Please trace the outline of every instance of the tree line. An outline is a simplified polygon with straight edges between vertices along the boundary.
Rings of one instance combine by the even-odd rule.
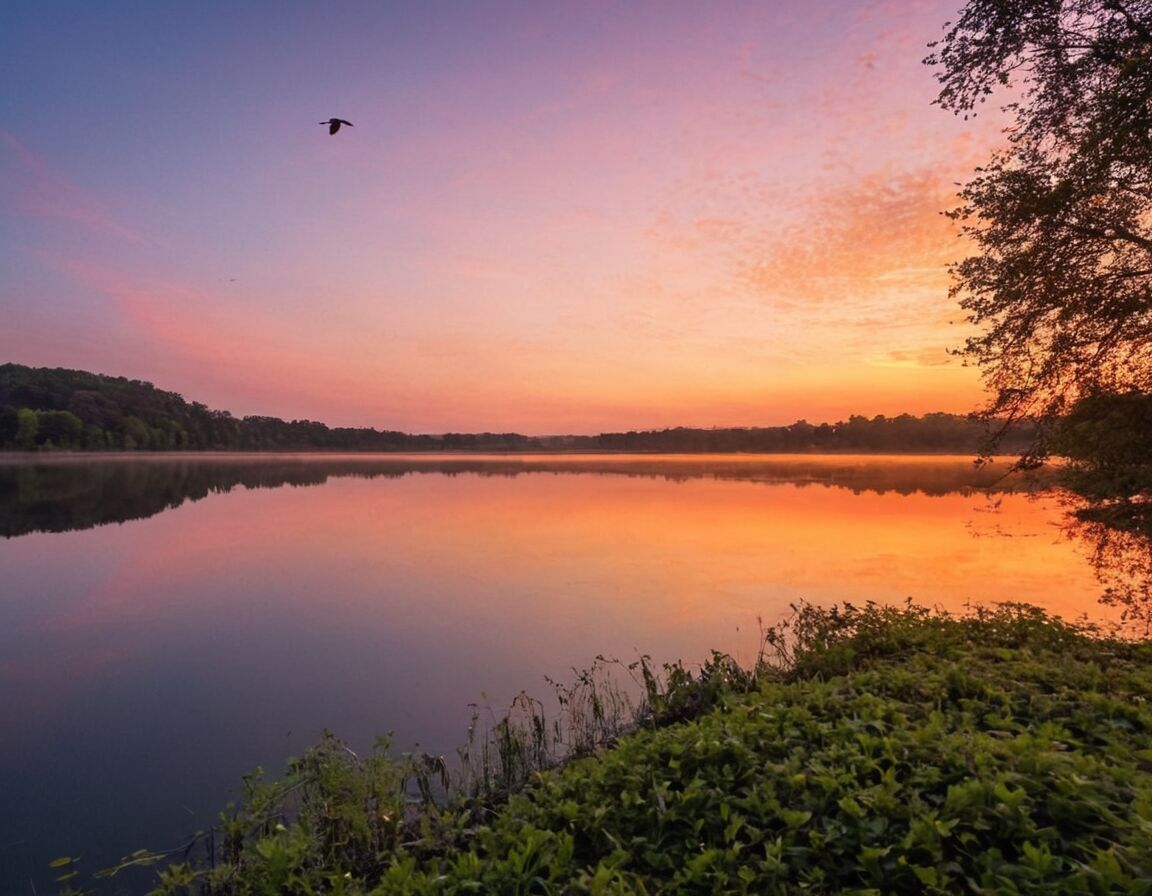
[[[787,426],[669,429],[602,433],[597,435],[530,436],[507,432],[416,434],[369,428],[330,427],[321,422],[262,416],[236,417],[139,380],[58,368],[35,368],[11,363],[0,365],[0,450],[39,451],[165,451],[182,450],[398,452],[409,451],[594,451],[694,453],[707,452],[976,452],[986,431],[983,424],[964,416],[941,413],[868,418],[856,415],[837,423],[812,424],[802,420]]]
[[[185,450],[291,451],[296,450],[357,451],[404,451],[483,446],[489,450],[513,449],[525,438],[514,434],[482,434],[463,441],[452,435],[437,437],[368,428],[331,427],[312,420],[285,420],[269,416],[234,417],[229,411],[215,410],[144,381],[58,368],[35,368],[14,364],[0,364],[0,450],[174,451]]]
[[[966,416],[944,413],[930,413],[922,416],[903,414],[893,417],[851,415],[847,421],[815,424],[802,420],[786,426],[705,429],[680,427],[672,429],[607,433],[587,438],[588,449],[638,452],[711,453],[756,452],[774,453],[839,452],[888,453],[977,453],[986,437],[987,428],[984,423]],[[1027,443],[1029,434],[1021,429],[1014,434],[1020,445]],[[1001,450],[1010,450],[1013,444],[1005,443]]]

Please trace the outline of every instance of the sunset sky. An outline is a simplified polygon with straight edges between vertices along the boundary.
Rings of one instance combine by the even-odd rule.
[[[963,251],[942,211],[1001,135],[993,115],[966,122],[932,106],[936,81],[921,59],[960,6],[958,0],[563,2],[108,3],[18,1],[5,3],[0,47],[0,362],[83,369],[147,380],[219,409],[417,432],[509,430],[538,434],[672,426],[765,425],[883,413],[971,410],[982,399],[978,375],[946,354],[964,339],[962,314],[948,297],[945,264]],[[355,123],[332,137],[317,123],[334,115]]]

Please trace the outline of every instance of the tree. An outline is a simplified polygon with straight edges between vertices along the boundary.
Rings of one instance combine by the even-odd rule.
[[[78,417],[67,411],[37,411],[37,426],[35,439],[38,445],[60,448],[80,447],[83,439],[84,424]]]
[[[16,408],[6,405],[0,405],[0,450],[14,446],[15,441],[19,426],[19,422]]]
[[[989,97],[1002,93],[1011,122],[1006,143],[960,192],[961,205],[951,213],[976,251],[952,266],[953,292],[980,330],[959,352],[980,366],[991,395],[985,415],[1005,422],[998,432],[1029,416],[1052,423],[1085,396],[1152,392],[1152,2],[1143,0],[971,0],[925,62],[938,68],[939,105],[958,114],[971,115]],[[1052,426],[1040,426],[1029,456],[1038,460],[1049,452]]]
[[[17,431],[15,437],[15,443],[18,448],[30,450],[36,448],[36,440],[39,423],[39,419],[36,411],[26,408],[22,408],[17,411]]]
[[[1134,392],[1120,395],[1093,395],[1077,402],[1054,429],[1052,445],[1055,452],[1069,459],[1070,467],[1067,482],[1074,491],[1094,502],[1116,500],[1125,501],[1152,493],[1152,464],[1149,459],[1152,448],[1152,395]],[[1152,508],[1144,508],[1140,512],[1152,520]]]
[[[120,430],[123,426],[124,413],[116,401],[100,392],[92,390],[81,390],[73,393],[69,401],[68,410],[86,422],[104,429]]]
[[[151,447],[151,433],[146,423],[134,416],[127,416],[124,420],[124,448],[130,450],[144,450]]]

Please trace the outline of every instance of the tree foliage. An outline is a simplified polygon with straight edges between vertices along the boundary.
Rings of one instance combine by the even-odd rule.
[[[1152,392],[1152,3],[1147,0],[970,0],[925,62],[938,68],[940,106],[967,117],[990,97],[1001,96],[1011,120],[1007,142],[960,192],[961,206],[951,213],[976,251],[953,266],[953,292],[981,332],[968,340],[961,353],[981,367],[992,395],[986,412],[1009,423],[1031,415],[1050,422],[1085,396]],[[1032,452],[1041,458],[1050,448],[1043,427]]]
[[[1055,428],[1052,440],[1053,450],[1070,461],[1068,484],[1079,494],[1092,501],[1125,501],[1152,493],[1152,464],[1149,456],[1152,449],[1152,394],[1134,392],[1116,395],[1094,395],[1080,400]]]

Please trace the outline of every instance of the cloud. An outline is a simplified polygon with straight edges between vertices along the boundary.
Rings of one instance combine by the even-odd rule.
[[[523,358],[546,357],[545,348],[530,346],[513,334],[493,333],[491,342],[479,343],[474,328],[457,324],[450,328],[437,318],[383,334],[370,317],[354,315],[325,330],[316,321],[339,319],[341,311],[329,305],[290,310],[282,298],[283,314],[268,315],[259,300],[200,288],[166,277],[45,253],[46,260],[105,301],[104,320],[115,322],[113,339],[135,346],[148,346],[148,356],[130,370],[112,369],[102,362],[101,369],[148,380],[234,414],[269,414],[288,419],[319,419],[330,425],[372,426],[413,431],[440,431],[488,426],[509,429],[525,426],[523,419],[511,420],[521,409],[508,396],[521,394],[527,386],[508,386],[523,381]],[[475,423],[475,408],[484,408],[485,420]]]
[[[811,197],[788,229],[742,247],[737,276],[755,291],[772,300],[812,304],[897,290],[944,291],[947,285],[947,265],[962,252],[953,225],[940,213],[952,204],[955,188],[941,170],[906,171],[886,169],[871,173],[850,185],[833,187]]]
[[[143,244],[152,240],[122,224],[96,199],[51,166],[10,132],[0,130],[0,146],[4,150],[0,160],[0,192],[6,203],[21,213],[76,224],[86,229],[133,243]]]
[[[885,357],[872,363],[878,366],[914,367],[933,367],[946,366],[955,362],[950,350],[943,347],[926,347],[909,350],[896,350],[888,352]]]
[[[297,393],[336,387],[347,389],[354,385],[354,379],[330,354],[293,328],[291,320],[273,320],[230,299],[227,303],[214,294],[162,277],[122,270],[84,260],[42,253],[43,257],[87,289],[104,297],[118,322],[118,332],[133,343],[147,345],[171,379],[188,381],[190,389],[204,389],[245,403],[281,393],[285,382],[298,383]],[[234,400],[225,400],[217,405],[235,410]],[[132,374],[154,378],[153,372],[143,371]]]

